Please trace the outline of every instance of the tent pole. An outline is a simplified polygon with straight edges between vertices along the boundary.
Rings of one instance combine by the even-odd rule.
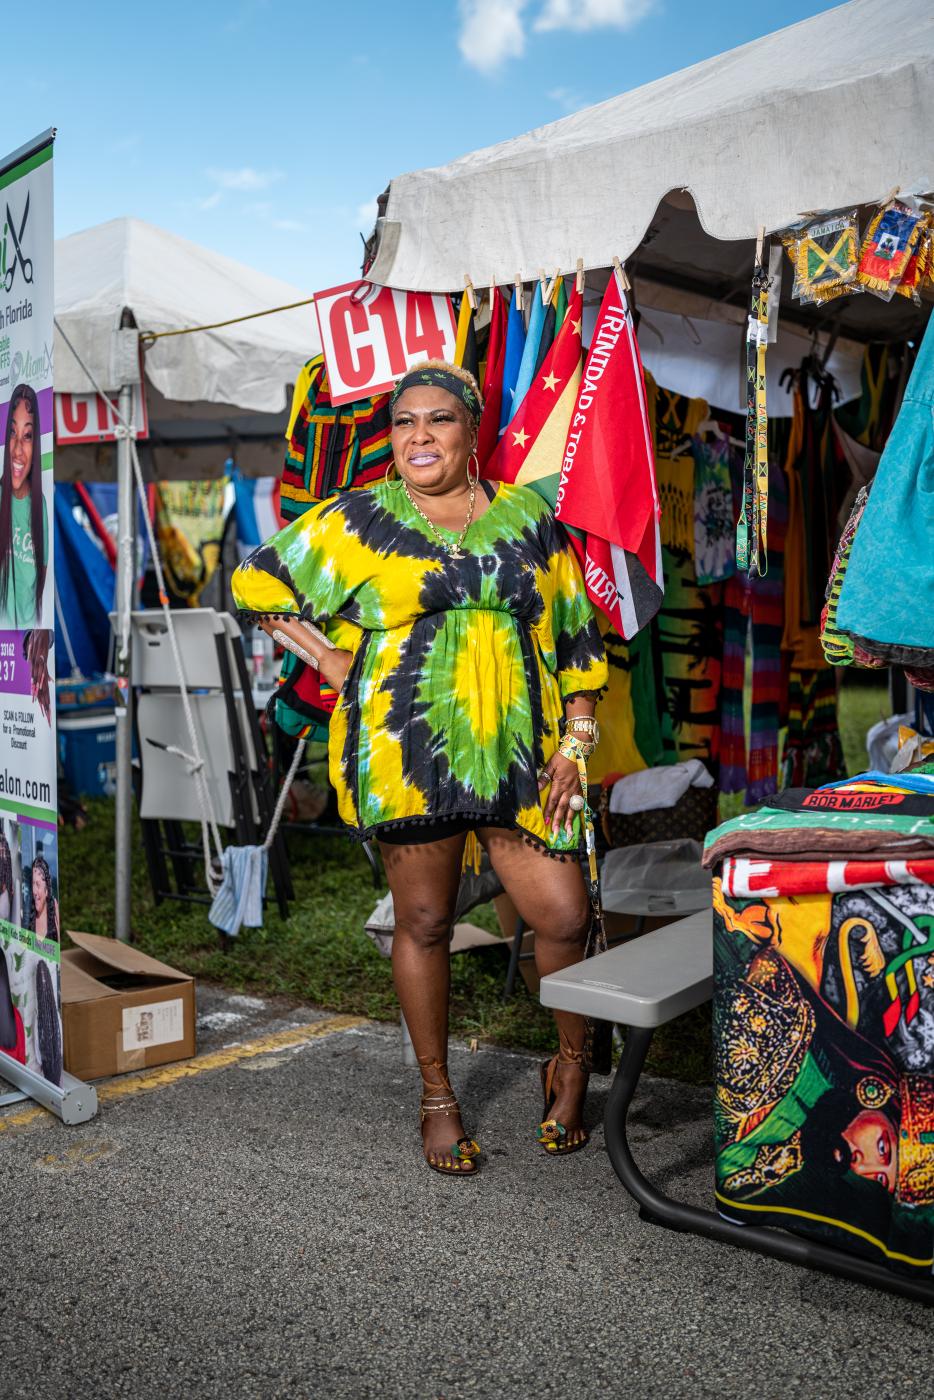
[[[130,439],[126,435],[117,437],[118,543],[116,586],[116,604],[117,624],[115,718],[116,724],[115,901],[115,933],[120,941],[129,942],[131,937],[132,811],[132,765],[133,699],[131,669],[130,620],[134,600],[136,569],[135,492]],[[133,388],[125,383],[119,393],[119,411],[125,423],[132,422]],[[126,638],[126,647],[121,647],[121,638]]]

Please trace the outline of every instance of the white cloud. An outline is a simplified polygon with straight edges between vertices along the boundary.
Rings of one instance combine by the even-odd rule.
[[[273,228],[279,231],[288,232],[308,232],[308,225],[298,220],[290,218],[276,218],[271,221]]]
[[[534,28],[539,31],[550,31],[562,29],[585,31],[600,27],[627,28],[635,24],[655,8],[657,0],[546,0],[534,22]]]
[[[266,189],[283,178],[283,172],[276,170],[256,170],[249,166],[233,170],[212,169],[207,172],[210,179],[219,189],[242,192],[254,192]]]
[[[217,189],[210,195],[199,201],[199,207],[203,210],[207,211],[217,207],[220,203],[223,197],[223,190]]]
[[[562,108],[567,113],[578,111],[587,104],[586,99],[572,90],[565,87],[560,87],[550,90],[547,94],[548,98]]]
[[[508,59],[521,57],[525,47],[525,33],[522,16],[528,0],[460,0],[461,29],[458,42],[461,53],[467,63],[484,73],[491,73]]]
[[[372,231],[378,216],[378,200],[374,198],[359,205],[356,211],[356,221],[358,226],[368,234]]]

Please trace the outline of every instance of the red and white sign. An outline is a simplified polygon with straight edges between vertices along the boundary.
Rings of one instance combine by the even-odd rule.
[[[314,300],[333,404],[337,405],[387,391],[413,365],[425,359],[453,359],[458,325],[450,298],[442,294],[416,293],[356,281],[318,293]]]
[[[116,437],[118,394],[105,398],[95,393],[79,394],[55,393],[55,440],[59,446],[115,441]],[[131,423],[136,430],[137,441],[148,437],[148,413],[145,395],[142,385],[135,385],[133,389]]]

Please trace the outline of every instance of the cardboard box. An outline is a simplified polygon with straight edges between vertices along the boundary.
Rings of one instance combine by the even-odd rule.
[[[76,948],[63,950],[61,962],[62,1013],[65,1069],[82,1080],[94,1079],[189,1058],[195,1054],[195,1004],[194,979],[115,939],[69,931]]]

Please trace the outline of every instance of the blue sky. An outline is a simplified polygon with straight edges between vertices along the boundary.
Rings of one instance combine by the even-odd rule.
[[[62,235],[123,214],[135,215],[311,291],[353,278],[359,269],[361,229],[369,229],[374,198],[395,173],[435,164],[534,127],[831,7],[825,0],[784,0],[768,8],[742,0],[405,0],[303,0],[160,1],[157,6],[98,0],[84,6],[54,0],[38,7],[43,19],[36,41],[4,64],[4,121],[0,130],[0,153],[14,148],[49,125],[56,125],[56,232]]]

